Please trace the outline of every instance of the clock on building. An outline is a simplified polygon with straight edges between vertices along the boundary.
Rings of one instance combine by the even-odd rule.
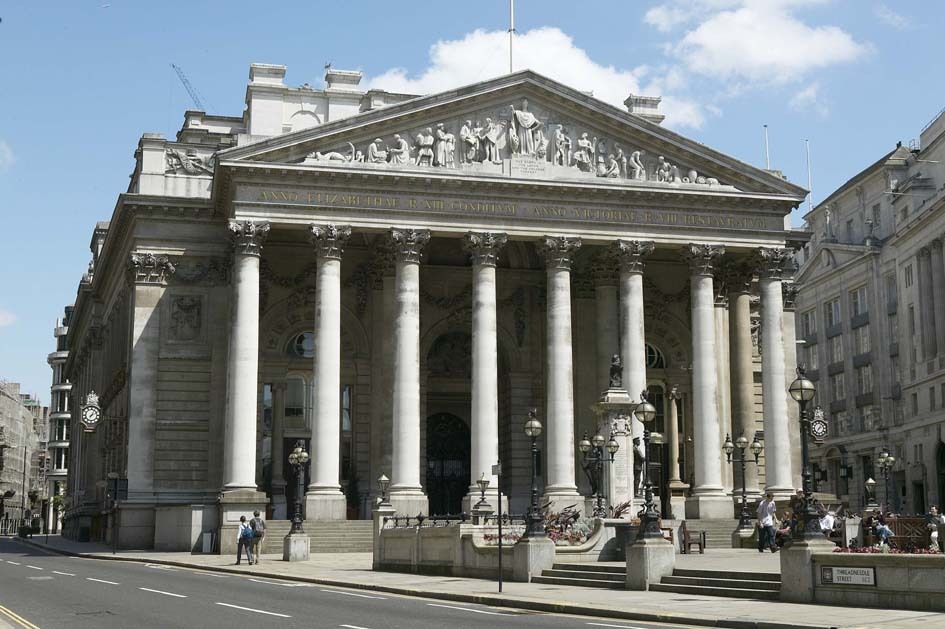
[[[101,410],[99,405],[98,396],[91,390],[87,396],[85,404],[81,407],[80,420],[85,430],[89,432],[94,431],[101,418]]]
[[[825,415],[821,407],[817,406],[814,410],[810,426],[810,434],[813,439],[819,442],[823,441],[828,436],[828,424],[825,418]]]

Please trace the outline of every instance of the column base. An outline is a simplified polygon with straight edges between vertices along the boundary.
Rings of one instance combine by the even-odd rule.
[[[575,487],[557,489],[547,488],[545,493],[540,499],[540,505],[548,505],[547,510],[554,512],[559,512],[564,508],[572,506],[583,511],[585,504],[585,497],[580,495]]]
[[[685,501],[685,514],[687,519],[733,519],[733,511],[731,498],[724,494],[704,494],[687,497]]]
[[[429,515],[429,502],[427,496],[423,493],[422,489],[412,489],[396,491],[391,490],[389,497],[389,501],[397,515],[414,517],[421,513],[426,516]]]
[[[288,534],[284,537],[283,546],[283,561],[291,562],[304,561],[308,561],[310,557],[310,538],[305,533]]]
[[[307,492],[305,496],[304,513],[306,521],[338,521],[346,519],[346,497],[338,490],[333,491],[319,490]]]
[[[772,492],[776,501],[782,501],[789,500],[798,492],[792,487],[766,487],[763,492],[759,492],[759,496],[762,497],[768,492]]]
[[[464,513],[471,514],[475,509],[475,505],[481,500],[481,495],[479,491],[468,493],[463,499],[461,509]],[[496,512],[499,504],[499,495],[497,490],[487,490],[485,494],[485,499],[491,511]],[[503,514],[508,514],[508,498],[504,495],[501,496]]]
[[[626,589],[648,591],[650,586],[660,582],[663,577],[671,575],[674,569],[676,550],[674,544],[663,538],[645,538],[637,540],[626,549]]]
[[[220,496],[220,527],[218,531],[219,549],[221,554],[235,554],[237,547],[237,532],[240,516],[246,516],[248,522],[253,516],[253,512],[257,510],[263,513],[268,502],[268,498],[265,493],[252,489],[240,489],[224,490]]]
[[[686,494],[689,488],[689,485],[680,481],[670,481],[669,485],[670,495],[670,505],[671,513],[662,515],[664,519],[675,519],[684,520],[686,517]]]

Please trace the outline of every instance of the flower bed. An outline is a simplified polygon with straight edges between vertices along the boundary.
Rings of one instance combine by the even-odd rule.
[[[834,553],[859,554],[891,554],[914,555],[939,555],[940,551],[933,549],[921,549],[903,550],[883,545],[881,546],[853,547],[846,548],[842,547],[838,547],[833,550]]]

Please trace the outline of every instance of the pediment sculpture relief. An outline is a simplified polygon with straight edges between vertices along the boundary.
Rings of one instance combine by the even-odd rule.
[[[376,168],[433,169],[451,169],[472,173],[500,174],[540,178],[603,178],[630,184],[682,187],[727,187],[716,178],[670,161],[666,156],[648,153],[637,147],[625,146],[577,121],[550,111],[533,111],[526,99],[497,110],[479,111],[476,115],[375,138],[362,146],[348,142],[331,150],[310,152],[301,163],[369,164]]]

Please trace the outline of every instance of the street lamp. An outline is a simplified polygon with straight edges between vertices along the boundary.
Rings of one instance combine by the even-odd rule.
[[[884,446],[878,457],[878,461],[879,467],[882,472],[884,478],[885,498],[885,505],[883,511],[887,512],[891,511],[890,504],[890,486],[889,482],[890,476],[890,471],[896,462],[896,458],[890,454]]]
[[[869,509],[873,509],[878,508],[879,505],[876,503],[875,496],[875,491],[876,481],[872,478],[868,478],[864,484],[866,493],[867,502],[866,507]]]
[[[729,463],[739,463],[741,468],[741,510],[738,529],[751,529],[750,514],[747,507],[746,478],[746,469],[748,461],[745,450],[749,448],[754,457],[754,462],[757,466],[763,447],[756,437],[750,444],[744,435],[737,438],[733,444],[728,433],[722,447]],[[734,458],[732,456],[737,447],[740,456]]]
[[[293,451],[289,454],[288,459],[294,470],[297,478],[297,487],[295,505],[295,513],[292,519],[292,525],[289,535],[304,533],[302,525],[302,498],[304,494],[304,468],[309,462],[309,455],[302,440],[298,440],[295,445]]]
[[[605,448],[609,456],[609,462],[613,463],[615,455],[620,448],[613,430],[607,440],[599,433],[589,440],[586,432],[578,445],[583,457],[583,467],[591,484],[592,495],[595,499],[595,506],[592,513],[594,517],[602,518],[606,517],[606,509],[604,505],[603,487],[603,472],[604,464],[607,459],[604,453]]]
[[[528,411],[528,419],[524,426],[524,432],[531,441],[532,466],[531,473],[531,501],[527,515],[527,525],[523,538],[539,538],[546,537],[544,525],[538,502],[538,461],[540,453],[537,444],[537,440],[543,429],[541,422],[537,418],[537,410],[533,408]]]
[[[383,472],[380,477],[378,477],[377,481],[381,496],[380,506],[390,506],[388,492],[390,485],[390,480]]]
[[[788,388],[791,396],[799,405],[799,417],[801,445],[802,483],[803,496],[802,501],[802,517],[798,519],[798,525],[795,529],[795,536],[799,539],[813,540],[820,536],[819,516],[813,502],[812,477],[809,456],[809,447],[808,440],[811,423],[807,413],[807,405],[814,398],[816,391],[814,384],[806,377],[804,365],[799,365],[796,370],[797,377]]]
[[[633,414],[644,426],[643,438],[644,444],[644,459],[643,472],[644,494],[644,508],[641,514],[641,523],[637,539],[650,538],[663,538],[659,526],[659,514],[655,506],[652,486],[649,477],[649,446],[651,435],[649,427],[656,416],[656,408],[647,399],[647,391],[642,391],[641,396],[641,402],[637,404]]]
[[[485,495],[491,481],[485,477],[484,472],[476,482],[476,484],[480,492],[480,499],[473,507],[474,511],[488,505],[487,504]]]

